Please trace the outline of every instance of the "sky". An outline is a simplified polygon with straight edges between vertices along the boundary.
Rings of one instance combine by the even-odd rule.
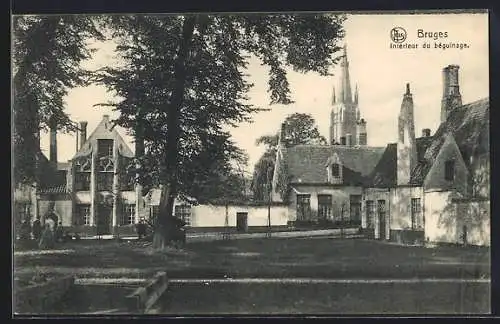
[[[440,123],[440,109],[442,94],[442,68],[454,63],[460,66],[459,74],[460,90],[464,104],[489,96],[488,27],[488,14],[430,14],[424,15],[364,14],[360,15],[349,15],[344,25],[352,90],[357,83],[359,90],[359,105],[362,117],[367,121],[368,146],[384,146],[397,138],[397,119],[406,83],[410,83],[411,91],[413,95],[416,135],[420,137],[421,129],[430,128],[433,134]],[[316,121],[320,133],[328,139],[330,120],[332,90],[334,86],[338,89],[338,67],[331,68],[333,75],[324,77],[314,73],[303,74],[287,71],[294,103],[289,105],[269,105],[270,99],[267,91],[268,69],[255,58],[251,58],[247,73],[254,85],[249,94],[251,104],[272,110],[255,114],[252,123],[242,123],[238,127],[229,129],[236,144],[250,155],[247,172],[252,172],[253,167],[264,151],[264,147],[255,146],[256,139],[263,135],[276,133],[281,122],[290,114],[297,112],[311,114]],[[88,121],[87,134],[91,134],[105,113],[114,119],[119,115],[110,108],[96,107],[93,105],[115,99],[103,86],[94,86],[71,89],[65,99],[67,112],[74,121]],[[114,64],[113,44],[108,42],[95,45],[98,50],[92,59],[82,64],[87,68],[96,68]],[[76,149],[75,135],[58,134],[58,161],[63,162],[72,158]],[[404,43],[417,44],[419,48],[391,48],[390,30],[395,27],[406,29],[407,37]],[[458,43],[467,44],[468,48],[436,48],[435,43]],[[447,38],[418,38],[419,28],[422,32],[447,34]],[[42,149],[48,157],[49,151],[49,134],[42,134],[41,141]],[[118,128],[119,132],[133,149],[133,139],[127,135],[125,130]],[[428,43],[432,48],[422,48],[422,43]]]

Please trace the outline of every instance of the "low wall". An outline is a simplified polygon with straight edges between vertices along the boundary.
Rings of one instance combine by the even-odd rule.
[[[222,205],[202,205],[192,206],[191,211],[191,227],[224,227],[226,218],[226,206]],[[236,227],[237,223],[237,213],[247,213],[247,227],[268,226],[268,206],[259,206],[229,205],[227,207],[228,225],[230,227]],[[286,226],[288,221],[288,207],[284,206],[279,206],[273,205],[270,210],[271,226]]]
[[[421,245],[424,243],[425,239],[424,231],[422,230],[392,230],[391,228],[390,233],[390,241],[391,241],[402,244],[414,244]]]
[[[52,279],[46,282],[29,286],[14,289],[15,305],[15,313],[28,314],[37,314],[50,313],[51,308],[59,302],[71,288],[74,284],[74,276],[67,276],[65,277],[56,279]]]
[[[426,193],[425,226],[425,237],[427,242],[457,244],[464,244],[482,246],[490,246],[490,201],[483,199],[463,199],[453,198],[451,192],[435,192],[431,193]]]
[[[458,230],[460,234],[459,241],[464,244],[482,246],[490,246],[491,242],[490,231],[490,200],[484,200],[468,201],[466,200],[454,200],[453,202],[456,206]]]

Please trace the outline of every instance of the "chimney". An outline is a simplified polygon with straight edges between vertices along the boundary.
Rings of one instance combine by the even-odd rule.
[[[279,145],[286,146],[287,135],[286,132],[286,124],[283,122],[281,125],[280,130],[278,142],[279,142]]]
[[[51,117],[49,121],[50,133],[50,162],[55,163],[57,163],[57,122],[55,118]]]
[[[83,122],[80,122],[80,148],[82,148],[85,143],[86,139],[87,131],[87,124],[89,124],[85,121],[81,121]]]
[[[366,122],[364,119],[360,119],[357,123],[357,125],[356,125],[358,145],[362,146],[366,146],[367,144],[367,137]]]
[[[429,128],[426,128],[422,129],[422,137],[430,137],[431,131]]]
[[[453,109],[462,105],[462,100],[459,87],[459,65],[449,65],[443,69],[443,92],[441,108],[441,122],[445,122],[449,114]]]

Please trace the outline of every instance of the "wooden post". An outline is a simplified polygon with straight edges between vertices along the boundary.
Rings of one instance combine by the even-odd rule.
[[[228,209],[228,203],[226,200],[225,209],[225,227],[224,232],[223,239],[227,239],[226,240],[230,238],[229,220],[228,217],[229,216]]]
[[[271,237],[271,231],[272,233],[271,226],[271,204],[272,196],[271,198],[272,192],[272,186],[270,182],[270,176],[269,174],[271,169],[269,166],[266,173],[267,177],[267,180],[266,185],[268,193],[268,229],[266,235],[268,238]]]

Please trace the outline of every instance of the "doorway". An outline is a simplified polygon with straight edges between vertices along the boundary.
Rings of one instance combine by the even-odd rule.
[[[111,234],[111,225],[112,211],[112,207],[107,205],[99,205],[97,209],[97,215],[96,219],[97,223],[97,235],[106,235]]]
[[[237,212],[236,216],[237,220],[236,225],[237,232],[247,232],[248,230],[248,213],[246,212]]]
[[[379,239],[384,240],[386,237],[386,201],[384,200],[378,200],[377,205],[378,213],[379,229],[378,227],[379,233]]]

